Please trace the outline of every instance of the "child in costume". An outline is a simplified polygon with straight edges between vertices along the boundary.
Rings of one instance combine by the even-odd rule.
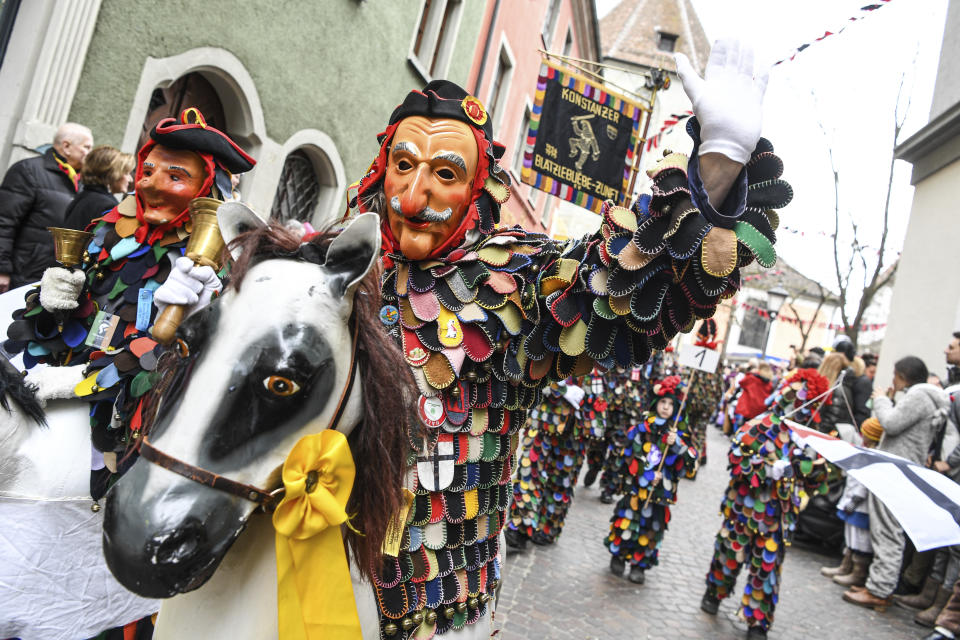
[[[747,638],[764,639],[772,622],[780,585],[780,574],[786,547],[790,543],[799,513],[806,501],[808,493],[826,491],[826,467],[811,448],[795,443],[793,434],[781,417],[788,411],[793,410],[792,418],[802,423],[811,420],[818,423],[817,402],[803,408],[804,403],[817,397],[827,390],[827,381],[813,369],[801,369],[790,373],[772,397],[771,412],[763,414],[746,423],[734,436],[729,453],[730,482],[720,509],[724,519],[716,538],[713,557],[706,579],[707,588],[701,603],[701,609],[710,614],[716,614],[720,601],[731,593],[741,568],[746,566],[748,572],[741,603],[740,614],[749,625]]]
[[[687,403],[686,416],[692,435],[694,445],[700,453],[699,466],[706,464],[706,433],[707,427],[718,407],[723,391],[721,374],[697,371],[690,385]],[[703,321],[697,332],[697,339],[694,343],[695,346],[715,350],[718,346],[716,321],[711,318]],[[688,478],[695,478],[694,472]]]
[[[612,555],[610,567],[612,573],[621,577],[627,562],[630,566],[629,581],[639,584],[643,584],[645,570],[658,564],[659,549],[670,518],[670,505],[676,502],[677,486],[683,474],[696,466],[698,454],[689,444],[689,435],[682,413],[682,384],[679,376],[672,376],[653,386],[653,393],[657,399],[651,410],[645,413],[642,420],[628,431],[626,443],[622,448],[619,456],[623,463],[624,494],[615,507],[610,530],[604,543]]]
[[[852,476],[847,474],[843,494],[837,505],[837,516],[844,521],[844,536],[846,549],[840,566],[832,568],[822,567],[821,573],[841,585],[847,587],[865,585],[873,552],[869,529],[869,512],[867,504],[868,491],[865,486]],[[863,448],[875,448],[883,434],[882,426],[876,418],[872,417],[864,421],[860,429]]]
[[[573,498],[574,488],[583,463],[585,448],[585,438],[576,414],[584,396],[582,388],[569,381],[552,384],[544,389],[541,402],[530,410],[522,443],[522,450],[514,483],[514,497],[505,531],[505,540],[512,548],[524,548],[527,538],[539,545],[554,543],[561,533],[566,515]]]

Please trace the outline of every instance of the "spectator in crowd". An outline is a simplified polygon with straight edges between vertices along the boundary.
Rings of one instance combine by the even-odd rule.
[[[762,361],[746,373],[739,383],[741,392],[736,405],[735,413],[738,417],[738,425],[755,417],[766,410],[766,400],[773,390],[772,382],[774,375],[771,365],[767,361]]]
[[[851,368],[852,358],[848,359],[844,352],[840,350],[835,350],[826,356],[817,371],[828,380],[831,388],[840,381],[840,385],[834,389],[831,395],[829,404],[822,406],[820,412],[821,420],[819,429],[825,433],[837,435],[840,430],[837,425],[844,424],[854,425],[856,421],[853,411],[853,387],[856,376]],[[847,433],[842,434],[846,440],[850,440],[850,428],[846,428]]]
[[[927,382],[939,388],[944,388],[941,379],[935,374],[931,373],[928,377]]]
[[[931,586],[925,585],[922,595],[926,596],[923,602],[916,602],[917,606],[925,604],[928,599],[931,605],[915,617],[915,621],[925,626],[935,626],[934,631],[926,640],[941,640],[956,638],[960,631],[960,574],[960,546],[953,546],[939,551],[930,580]],[[932,468],[948,476],[960,483],[960,445],[956,445],[944,460],[933,461]],[[960,423],[960,394],[955,394],[950,400],[950,407],[948,416],[951,427],[957,428]],[[945,566],[941,567],[945,556]]]
[[[861,354],[865,367],[864,375],[868,377],[872,384],[876,374],[878,359],[878,355],[869,352]]]
[[[111,194],[125,194],[129,191],[133,181],[132,172],[136,163],[135,157],[109,146],[97,146],[84,159],[82,171],[83,187],[66,208],[64,227],[83,231],[93,219],[99,218],[117,205],[117,199]]]
[[[51,147],[42,156],[19,161],[10,167],[0,185],[0,293],[38,280],[46,268],[55,265],[52,239],[46,227],[63,227],[66,208],[78,191],[79,174],[84,158],[93,146],[92,134],[88,128],[74,123],[66,123],[57,130]]]
[[[960,331],[953,333],[950,341],[944,352],[945,354],[947,366],[947,385],[950,386],[960,384]]]
[[[884,394],[878,390],[873,395],[873,410],[885,432],[877,450],[895,454],[922,466],[925,462],[938,430],[947,419],[948,403],[946,393],[926,382],[929,373],[924,363],[918,357],[908,356],[898,361],[894,367],[893,386]],[[905,542],[904,532],[896,519],[883,503],[872,494],[868,498],[871,543],[874,549],[874,558],[870,567],[865,589],[859,590],[852,588],[843,594],[844,600],[860,606],[883,609],[889,605],[899,577]],[[892,399],[894,392],[906,391],[895,405]]]
[[[855,426],[859,427],[871,416],[871,398],[873,391],[873,376],[867,373],[866,359],[860,356],[854,358],[851,368],[852,368],[855,376],[852,385],[852,410],[855,421]],[[875,367],[874,363],[873,372],[875,376]]]

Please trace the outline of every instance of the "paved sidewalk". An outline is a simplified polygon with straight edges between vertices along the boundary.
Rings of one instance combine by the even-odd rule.
[[[504,582],[496,616],[501,640],[700,639],[723,640],[744,638],[746,626],[735,617],[743,579],[738,581],[736,596],[724,600],[715,618],[700,611],[699,604],[719,522],[718,505],[728,479],[725,467],[728,441],[717,429],[709,428],[709,464],[701,469],[696,481],[683,481],[661,551],[659,566],[647,572],[645,585],[638,586],[608,573],[609,555],[602,543],[608,529],[612,506],[599,503],[597,486],[586,489],[579,485],[563,534],[555,545],[540,548],[529,544],[525,552],[506,551]],[[842,602],[842,588],[819,574],[819,567],[840,561],[794,545],[787,553],[776,619],[768,637],[772,640],[844,639],[849,640],[900,640],[925,637],[928,630],[912,623],[912,613],[894,606],[882,614]]]

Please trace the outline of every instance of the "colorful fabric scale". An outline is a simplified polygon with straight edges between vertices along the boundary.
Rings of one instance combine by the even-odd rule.
[[[38,288],[27,293],[25,308],[14,313],[5,348],[12,353],[22,352],[25,365],[28,369],[40,362],[58,366],[85,366],[86,377],[74,392],[91,403],[92,443],[102,452],[122,452],[139,437],[143,397],[155,383],[155,371],[161,349],[148,333],[158,311],[152,302],[152,293],[169,275],[173,260],[182,255],[186,242],[186,231],[172,230],[153,244],[137,242],[133,235],[139,226],[134,207],[121,203],[97,224],[84,261],[86,282],[76,310],[61,316],[40,307]],[[102,471],[93,475],[91,488],[94,499],[99,499],[106,490],[110,471]]]
[[[659,418],[651,413],[627,432],[627,442],[617,454],[623,464],[624,494],[615,506],[609,533],[604,542],[609,552],[630,564],[646,569],[658,564],[659,549],[670,518],[669,505],[676,502],[678,485],[682,476],[696,465],[698,454],[690,445],[685,422],[681,419],[677,424],[677,438],[673,445],[668,446],[666,440],[675,420]],[[664,456],[661,482],[654,484],[656,472]]]
[[[574,408],[563,398],[564,384],[551,384],[544,390],[543,401],[530,410],[523,438],[519,463],[513,487],[513,498],[507,527],[524,535],[539,544],[555,542],[559,536],[574,495],[574,488],[582,466],[587,433],[576,419]]]
[[[818,456],[811,448],[799,446],[781,417],[789,408],[796,408],[826,389],[826,380],[812,369],[789,373],[784,383],[773,395],[773,411],[748,422],[735,434],[729,453],[730,484],[720,508],[724,519],[715,541],[715,550],[706,580],[708,593],[720,599],[729,596],[742,568],[746,566],[748,575],[743,591],[740,613],[749,625],[768,629],[773,622],[780,584],[780,573],[786,547],[790,543],[799,513],[805,505],[809,493],[826,491],[826,464],[813,464]],[[774,464],[780,460],[789,462],[781,478],[774,479]],[[792,415],[793,420],[812,416],[809,407]]]
[[[767,211],[790,200],[790,187],[778,179],[781,168],[767,140],[762,140],[741,181],[733,188],[726,215],[694,206],[683,154],[671,154],[652,171],[653,193],[628,209],[605,203],[600,230],[590,237],[563,243],[515,227],[471,234],[472,240],[437,259],[412,262],[399,253],[385,253],[381,292],[383,306],[397,308],[399,319],[389,330],[401,347],[420,391],[420,413],[429,435],[417,448],[415,496],[400,552],[379,571],[375,587],[380,609],[382,637],[431,637],[479,620],[500,583],[499,537],[510,503],[512,454],[529,408],[540,400],[542,388],[552,382],[589,373],[595,365],[605,369],[645,362],[653,349],[663,349],[677,332],[691,329],[696,318],[711,316],[722,298],[735,294],[740,282],[739,268],[755,260],[772,265],[776,215]]]

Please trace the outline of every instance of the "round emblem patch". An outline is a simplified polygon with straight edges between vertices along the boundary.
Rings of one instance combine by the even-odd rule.
[[[418,409],[419,415],[422,421],[426,426],[434,428],[441,426],[444,422],[446,418],[446,413],[444,408],[442,399],[438,397],[429,397],[421,395],[418,401]]]
[[[465,113],[470,120],[478,126],[482,126],[487,122],[488,116],[486,111],[481,102],[475,97],[469,95],[462,100],[461,105]]]
[[[392,305],[384,305],[380,310],[380,319],[383,324],[387,326],[395,325],[398,321],[399,317],[399,312],[398,308]]]

